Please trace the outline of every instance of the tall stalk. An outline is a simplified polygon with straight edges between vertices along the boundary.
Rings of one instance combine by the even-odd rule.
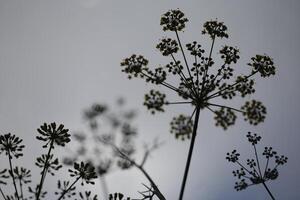
[[[36,200],[40,200],[39,199],[42,189],[43,185],[46,175],[48,168],[48,164],[51,153],[51,151],[53,147],[53,141],[51,141],[49,149],[47,155],[44,167],[42,171],[42,173],[40,181],[38,188],[38,191],[36,196]]]
[[[14,187],[15,188],[15,192],[18,200],[20,199],[19,196],[16,184],[15,178],[13,173],[13,169],[11,160],[12,158],[10,152],[11,151],[8,151],[8,155],[10,168],[10,174],[12,178]]]
[[[188,174],[191,161],[194,145],[197,132],[199,118],[200,116],[200,106],[197,106],[196,111],[196,113],[193,128],[192,136],[189,149],[186,165],[184,174],[181,187],[180,193],[179,200],[182,200],[183,198],[186,182]]]

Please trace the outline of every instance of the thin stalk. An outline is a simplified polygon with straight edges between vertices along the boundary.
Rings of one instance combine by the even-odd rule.
[[[188,174],[191,161],[194,145],[197,132],[198,123],[200,115],[200,108],[198,105],[196,109],[195,121],[194,123],[192,136],[190,145],[187,160],[186,165],[182,182],[181,189],[180,193],[179,200],[182,200],[183,198],[186,182]]]
[[[21,191],[20,198],[23,200],[24,199],[23,194],[23,187],[21,179],[19,179],[20,193]]]
[[[138,164],[133,160],[130,158],[117,147],[114,144],[110,143],[109,143],[120,155],[122,157],[127,160],[134,166],[140,170],[148,180],[153,188],[155,195],[161,200],[166,200],[166,199],[163,194],[162,194],[157,186],[153,180],[148,173],[144,170],[143,166]]]
[[[80,175],[78,178],[77,176],[77,179],[69,186],[67,190],[64,191],[58,199],[59,200],[61,200],[68,191],[76,184],[81,177]]]
[[[240,83],[241,81],[241,80],[234,83],[235,84],[229,85],[229,86],[222,89],[206,97],[204,100],[209,100],[207,99],[215,98],[221,95],[220,93],[223,91],[227,90],[227,89],[236,85]],[[253,72],[249,75],[245,77],[246,81],[248,79],[257,73],[259,71],[255,71]]]
[[[255,155],[258,167],[258,170],[261,178],[263,179],[260,167],[260,165],[257,153],[256,147],[257,146],[253,145],[255,151]]]
[[[108,190],[107,183],[105,177],[105,175],[101,176],[99,176],[99,181],[101,185],[102,189],[102,192],[105,199],[108,199],[109,191]]]
[[[144,169],[144,168],[138,165],[135,166],[146,176],[146,177],[151,184],[152,188],[153,187],[155,195],[161,200],[166,200],[166,199],[160,191],[150,176]]]
[[[46,177],[47,167],[48,169],[48,164],[52,148],[53,148],[53,141],[51,141],[49,149],[47,155],[44,167],[42,171],[42,173],[39,185],[38,190],[36,197],[36,200],[40,200],[39,199],[42,189],[45,177]]]
[[[276,200],[275,199],[273,195],[265,183],[266,182],[262,182],[263,185],[272,199],[272,200]]]
[[[206,80],[206,76],[208,72],[208,67],[209,67],[207,64],[207,69],[205,69],[204,76],[203,75],[203,79],[200,95],[202,99],[202,96]],[[215,37],[213,37],[212,44],[210,50],[208,62],[210,62],[210,61],[212,54],[215,41]]]
[[[237,109],[227,106],[220,105],[218,104],[208,103],[208,105],[214,106],[218,107],[231,109],[236,111],[238,112],[245,113],[241,110]]]
[[[177,67],[178,67],[179,73],[180,78],[182,78],[187,84],[187,79],[181,69],[179,65],[177,65],[177,61],[172,53],[171,56],[173,60]]]
[[[0,186],[0,192],[4,199],[5,200],[7,200],[4,193],[3,192]]]
[[[267,160],[264,172],[264,178],[265,178],[268,166],[269,162],[269,158],[268,156]]]
[[[192,76],[189,68],[185,54],[180,40],[179,36],[177,31],[175,31],[178,42],[183,56],[187,70],[192,81]]]
[[[191,101],[187,102],[168,102],[167,105],[176,104],[189,104],[193,102]]]
[[[11,159],[12,159],[9,149],[8,151],[9,163],[10,167],[10,171],[11,173],[10,174],[12,178],[14,187],[15,188],[15,192],[18,200],[19,200],[19,196],[16,184],[15,178],[13,173],[13,169]]]

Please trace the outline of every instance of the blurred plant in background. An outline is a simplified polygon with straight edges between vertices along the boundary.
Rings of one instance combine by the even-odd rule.
[[[68,149],[68,155],[64,158],[63,163],[67,165],[73,165],[74,162],[78,160],[84,160],[89,163],[95,166],[102,188],[103,194],[107,199],[109,193],[106,181],[106,177],[109,173],[118,169],[124,170],[132,167],[132,163],[116,154],[109,144],[113,144],[120,149],[120,151],[130,157],[134,156],[136,152],[135,141],[137,137],[137,131],[133,124],[136,117],[136,112],[132,109],[127,109],[125,106],[125,101],[123,98],[119,98],[116,102],[116,104],[110,107],[108,105],[96,103],[89,108],[84,110],[83,115],[84,122],[87,124],[87,131],[75,132],[71,135],[78,144]]]
[[[198,123],[200,116],[200,111],[208,110],[212,112],[216,121],[216,125],[226,129],[230,126],[234,125],[237,117],[236,113],[243,115],[245,120],[253,125],[257,125],[265,120],[266,112],[266,108],[260,101],[254,100],[247,101],[239,109],[229,104],[235,97],[245,97],[255,92],[254,86],[255,80],[253,79],[255,75],[265,78],[275,75],[275,67],[272,59],[265,54],[253,56],[248,64],[249,71],[247,74],[240,72],[234,66],[240,58],[240,52],[238,48],[226,45],[220,48],[219,53],[220,59],[213,58],[213,51],[217,40],[229,37],[227,26],[222,22],[216,20],[212,20],[204,23],[202,31],[202,35],[208,35],[211,41],[211,46],[207,52],[197,41],[192,41],[184,46],[179,36],[180,32],[184,30],[188,20],[180,9],[166,11],[161,17],[160,24],[162,27],[163,31],[172,31],[175,35],[175,39],[167,37],[162,38],[156,47],[161,52],[162,56],[170,58],[170,62],[154,68],[149,67],[149,61],[142,55],[134,54],[122,60],[121,64],[122,72],[126,73],[129,79],[136,78],[140,78],[152,84],[162,86],[176,93],[182,100],[174,101],[167,101],[165,93],[152,89],[145,97],[144,104],[152,114],[165,111],[164,105],[186,104],[193,107],[192,113],[188,115],[182,114],[172,120],[171,125],[171,132],[179,139],[191,139],[191,141],[181,188],[179,200],[182,200],[197,132]],[[186,57],[188,52],[190,58]],[[220,102],[220,98],[224,100]]]
[[[233,171],[233,175],[239,179],[239,182],[236,182],[234,188],[238,191],[243,190],[253,185],[262,184],[267,191],[270,196],[273,200],[275,199],[273,195],[267,186],[266,182],[274,180],[278,178],[279,174],[278,167],[287,163],[288,158],[284,155],[278,156],[276,151],[274,151],[272,147],[265,147],[262,154],[266,160],[264,166],[258,156],[257,148],[256,147],[257,143],[261,140],[261,136],[248,132],[247,137],[248,140],[251,144],[253,146],[255,157],[254,159],[250,158],[246,160],[246,165],[243,165],[240,161],[240,155],[235,149],[231,153],[227,153],[226,159],[230,162],[237,164],[240,169]],[[270,164],[274,166],[270,168]]]

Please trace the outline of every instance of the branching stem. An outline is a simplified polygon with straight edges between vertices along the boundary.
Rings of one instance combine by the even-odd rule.
[[[272,199],[272,200],[276,200],[275,199],[273,195],[265,183],[266,182],[262,182],[263,185]]]

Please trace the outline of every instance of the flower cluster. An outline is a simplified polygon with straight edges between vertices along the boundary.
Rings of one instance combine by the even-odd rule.
[[[182,115],[177,116],[179,117],[174,117],[170,124],[171,125],[171,129],[170,132],[175,135],[175,137],[176,139],[180,138],[182,140],[189,139],[191,136],[193,128],[193,122],[189,117]]]
[[[164,111],[164,105],[183,104],[188,104],[192,105],[194,109],[193,113],[199,108],[202,110],[206,109],[212,112],[216,121],[216,125],[226,129],[235,124],[237,117],[236,113],[241,113],[246,121],[253,125],[264,122],[266,115],[266,108],[262,103],[256,100],[247,101],[244,105],[239,108],[230,107],[224,103],[218,104],[213,101],[222,98],[225,100],[231,100],[236,97],[247,97],[255,92],[254,84],[255,82],[253,77],[259,73],[264,78],[275,75],[275,67],[272,58],[266,55],[255,55],[248,64],[252,68],[248,74],[239,74],[234,66],[240,58],[240,52],[238,48],[227,45],[223,46],[219,51],[221,63],[215,61],[212,57],[216,39],[228,38],[228,28],[224,23],[214,20],[204,23],[202,34],[209,35],[212,41],[210,50],[206,51],[195,41],[188,43],[183,47],[178,31],[184,30],[186,21],[188,21],[180,10],[171,10],[162,15],[161,20],[161,25],[164,31],[169,30],[175,32],[176,39],[168,38],[162,39],[156,47],[160,51],[162,55],[170,58],[170,62],[164,65],[152,69],[148,64],[148,60],[141,55],[137,56],[136,54],[124,59],[121,63],[123,70],[130,78],[135,77],[141,78],[148,82],[161,85],[176,93],[180,97],[184,99],[184,101],[167,102],[165,95],[159,92],[152,90],[146,96],[145,106],[153,113],[157,111]],[[178,53],[182,53],[183,61],[176,58]],[[186,49],[192,58],[188,59],[185,53]],[[175,75],[178,79],[178,82],[173,81]],[[194,60],[191,64],[187,61]],[[216,66],[216,63],[220,63],[220,66]],[[205,55],[205,51],[209,53]]]
[[[228,29],[227,26],[225,26],[223,22],[214,21],[212,20],[213,21],[209,21],[205,23],[204,24],[204,31],[203,29],[202,34],[208,34],[213,40],[216,37],[224,38],[222,37],[228,38],[227,29]]]
[[[53,177],[54,175],[54,171],[58,171],[61,167],[62,169],[62,165],[60,165],[58,158],[54,158],[54,156],[53,154],[49,155],[49,157],[45,154],[42,155],[36,159],[36,163],[35,163],[38,167],[47,169],[47,173],[50,173]]]
[[[37,129],[38,133],[42,136],[36,136],[37,139],[43,141],[47,143],[42,147],[45,148],[49,145],[47,144],[51,144],[52,148],[54,148],[53,144],[55,144],[61,146],[65,146],[66,143],[70,142],[70,134],[68,134],[69,129],[64,129],[64,125],[62,124],[61,124],[57,127],[56,123],[52,123],[48,125],[46,122]]]
[[[149,94],[145,94],[145,100],[144,105],[148,108],[146,109],[150,110],[152,114],[155,114],[156,111],[160,112],[164,112],[163,106],[166,104],[165,97],[166,95],[161,93],[160,91],[150,90]]]
[[[84,192],[79,192],[79,197],[81,198],[77,200],[99,200],[98,199],[97,195],[92,196],[91,193],[91,191],[86,191],[83,193]],[[78,199],[74,199],[76,200]]]
[[[21,167],[19,168],[20,167],[15,167],[13,170],[14,175],[16,178],[17,179],[21,182],[25,184],[30,183],[31,181],[31,171],[26,169],[26,168]]]
[[[254,147],[255,155],[255,159],[250,158],[246,160],[246,166],[239,162],[239,158],[240,154],[235,150],[232,151],[232,153],[227,153],[226,159],[230,162],[237,164],[240,169],[233,171],[233,175],[238,178],[239,181],[235,183],[234,188],[238,191],[245,189],[250,186],[267,182],[267,181],[274,180],[278,177],[279,173],[278,172],[278,165],[284,165],[287,161],[287,157],[283,156],[278,156],[276,151],[274,151],[272,147],[265,147],[262,154],[266,159],[265,166],[261,168],[262,164],[259,160],[257,152],[256,146],[261,139],[261,136],[248,132],[247,136],[246,136],[250,144]],[[273,168],[270,168],[270,164],[271,160],[269,159],[275,158],[275,164]]]
[[[166,30],[173,31],[182,31],[185,27],[185,23],[188,22],[188,19],[184,17],[184,13],[178,9],[174,10],[171,10],[162,15],[160,22],[160,24],[163,28],[164,31],[168,31]]]
[[[0,135],[0,154],[3,152],[11,158],[12,158],[12,154],[16,159],[24,155],[23,154],[22,151],[25,146],[20,144],[24,141],[15,135],[10,134],[12,133],[7,133],[9,134]]]
[[[74,166],[74,170],[70,169],[69,168],[70,175],[71,177],[75,177],[82,180],[82,185],[83,185],[85,181],[88,184],[94,184],[94,181],[91,181],[96,178],[97,178],[97,173],[96,175],[95,167],[94,167],[90,164],[89,163],[85,163],[81,162],[82,163],[76,163],[75,161]]]

